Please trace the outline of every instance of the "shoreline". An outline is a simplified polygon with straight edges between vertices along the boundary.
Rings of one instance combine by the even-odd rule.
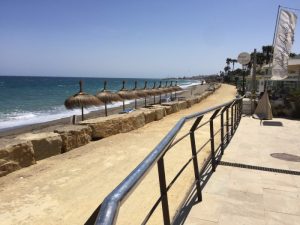
[[[66,117],[59,119],[38,123],[18,126],[10,128],[6,128],[0,131],[0,138],[13,138],[17,135],[29,132],[40,132],[53,130],[62,126],[72,124],[72,116],[70,117]],[[186,88],[176,94],[178,99],[180,97],[189,98],[193,96],[199,95],[209,88],[209,84],[197,85],[193,85]],[[101,110],[96,110],[85,114],[85,120],[100,117],[104,117],[105,115],[104,109],[99,109]],[[123,111],[122,105],[110,108],[108,108],[108,116],[110,115],[117,114]],[[138,99],[137,104],[137,109],[144,108],[144,99]],[[153,96],[147,98],[147,107],[154,103],[153,100],[154,100]],[[125,104],[125,108],[130,108],[134,109],[134,101],[127,104]],[[76,121],[79,122],[81,121],[81,116],[76,114]],[[160,96],[156,96],[156,101],[158,102]],[[170,94],[167,95],[170,96]]]

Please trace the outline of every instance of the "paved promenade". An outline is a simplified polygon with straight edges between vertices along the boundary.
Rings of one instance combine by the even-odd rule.
[[[261,123],[257,120],[247,117],[243,117],[239,126],[232,140],[226,149],[221,161],[234,163],[233,165],[237,166],[243,163],[244,168],[223,165],[219,165],[216,171],[210,178],[204,188],[203,193],[203,201],[200,203],[190,203],[186,208],[188,215],[186,219],[181,221],[180,224],[191,225],[244,225],[253,224],[275,225],[280,224],[293,225],[300,224],[300,140],[299,136],[300,130],[300,121],[296,121],[275,118],[271,121],[265,121]],[[261,167],[265,167],[277,169],[277,172],[273,171],[263,171]],[[285,174],[283,170],[286,172],[298,171],[298,175]],[[257,166],[250,170],[249,165]]]

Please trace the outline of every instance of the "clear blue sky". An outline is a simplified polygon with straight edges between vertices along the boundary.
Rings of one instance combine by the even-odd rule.
[[[216,73],[224,68],[226,57],[235,58],[242,51],[250,51],[272,42],[278,4],[290,7],[300,8],[300,0],[287,0],[283,1],[273,0],[202,0],[171,0],[167,1],[159,0],[122,0],[116,1],[110,0],[0,0],[0,74],[5,75],[76,76],[123,77],[161,77]],[[300,54],[300,17],[298,21],[293,51]]]

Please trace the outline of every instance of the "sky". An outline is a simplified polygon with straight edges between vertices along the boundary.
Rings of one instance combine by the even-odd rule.
[[[159,78],[196,75],[201,74],[214,74],[224,69],[226,57],[236,58],[240,52],[251,52],[255,48],[260,51],[262,45],[272,44],[278,5],[300,9],[300,1],[294,0],[203,0],[115,0],[0,0],[0,71],[1,75],[104,77],[128,77]],[[300,53],[300,21],[298,20],[292,52]]]

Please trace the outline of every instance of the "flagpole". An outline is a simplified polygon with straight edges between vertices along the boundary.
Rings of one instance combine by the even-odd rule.
[[[272,59],[270,63],[269,61],[269,64],[268,75],[272,75],[271,68],[271,63],[272,61],[272,67],[273,65],[274,50],[275,38],[278,26],[278,23],[280,11],[282,6],[280,5],[278,5],[278,7],[275,26],[273,37],[273,41],[272,44],[273,50]],[[264,88],[264,92],[266,91],[267,87],[267,81],[268,79],[265,80]]]
[[[274,46],[275,38],[277,30],[278,25],[279,13],[282,6],[280,4],[278,7],[276,20],[274,33],[273,38],[272,46]]]

